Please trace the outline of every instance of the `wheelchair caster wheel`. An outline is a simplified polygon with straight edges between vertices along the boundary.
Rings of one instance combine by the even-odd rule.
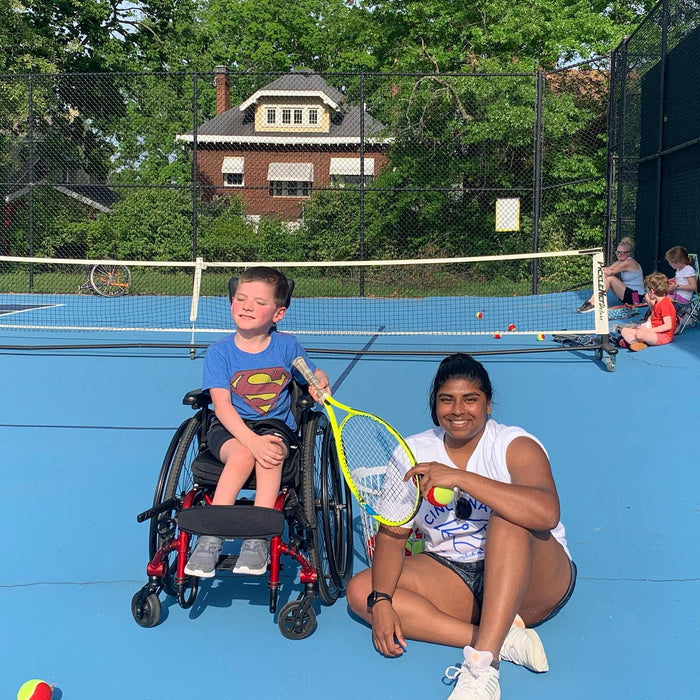
[[[602,360],[603,356],[603,351],[601,348],[597,348],[594,352],[595,359],[599,361]]]
[[[281,608],[278,618],[278,625],[283,635],[289,639],[298,640],[306,638],[312,634],[316,628],[316,614],[313,608],[309,604],[302,601],[290,601]]]
[[[131,603],[131,609],[134,619],[139,626],[146,628],[150,628],[156,626],[159,622],[161,618],[161,604],[157,595],[154,592],[144,596],[143,591],[139,591],[133,597]]]

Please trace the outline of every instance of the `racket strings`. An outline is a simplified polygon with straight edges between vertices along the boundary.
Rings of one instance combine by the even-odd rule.
[[[404,482],[403,477],[414,464],[411,454],[390,430],[378,419],[363,415],[351,415],[343,423],[341,433],[341,445],[348,470],[366,509],[388,523],[403,524],[413,516],[419,499],[418,490],[415,483],[411,480]]]

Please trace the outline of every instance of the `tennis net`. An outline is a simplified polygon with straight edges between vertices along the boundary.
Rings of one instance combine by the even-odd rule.
[[[608,333],[607,309],[602,281],[603,256],[600,249],[590,250],[438,259],[347,262],[265,262],[296,281],[292,303],[279,329],[301,335],[483,336],[490,337],[549,334]],[[58,259],[0,256],[0,328],[7,330],[132,332],[145,337],[152,332],[187,333],[207,343],[233,330],[228,299],[228,280],[256,263],[130,261]],[[577,307],[596,289],[594,314],[576,314]]]

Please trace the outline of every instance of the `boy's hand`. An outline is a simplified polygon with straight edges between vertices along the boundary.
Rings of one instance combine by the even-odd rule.
[[[314,373],[319,382],[320,385],[323,390],[330,394],[331,393],[328,375],[323,371],[317,368]],[[309,386],[309,392],[316,402],[322,404],[323,402],[321,398],[311,386]]]
[[[282,439],[275,435],[255,435],[248,446],[255,459],[263,468],[272,469],[281,467],[288,453],[287,447]]]

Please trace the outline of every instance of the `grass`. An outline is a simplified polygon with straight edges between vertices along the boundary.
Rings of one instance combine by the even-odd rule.
[[[362,295],[366,297],[397,298],[423,298],[431,296],[474,296],[485,297],[522,296],[531,294],[531,285],[529,263],[521,263],[509,269],[498,263],[479,263],[474,265],[410,266],[355,268],[285,268],[285,273],[295,280],[295,297],[354,297]],[[75,294],[87,279],[87,268],[72,266],[68,269],[43,269],[37,265],[31,278],[27,267],[0,271],[0,293]],[[192,270],[134,267],[129,295],[191,296],[193,287]],[[554,292],[578,286],[590,286],[590,270],[573,271],[567,270],[567,274],[556,274],[556,270],[547,269],[539,284],[540,293]],[[227,296],[229,276],[240,272],[240,268],[206,270],[202,276],[200,296]]]

